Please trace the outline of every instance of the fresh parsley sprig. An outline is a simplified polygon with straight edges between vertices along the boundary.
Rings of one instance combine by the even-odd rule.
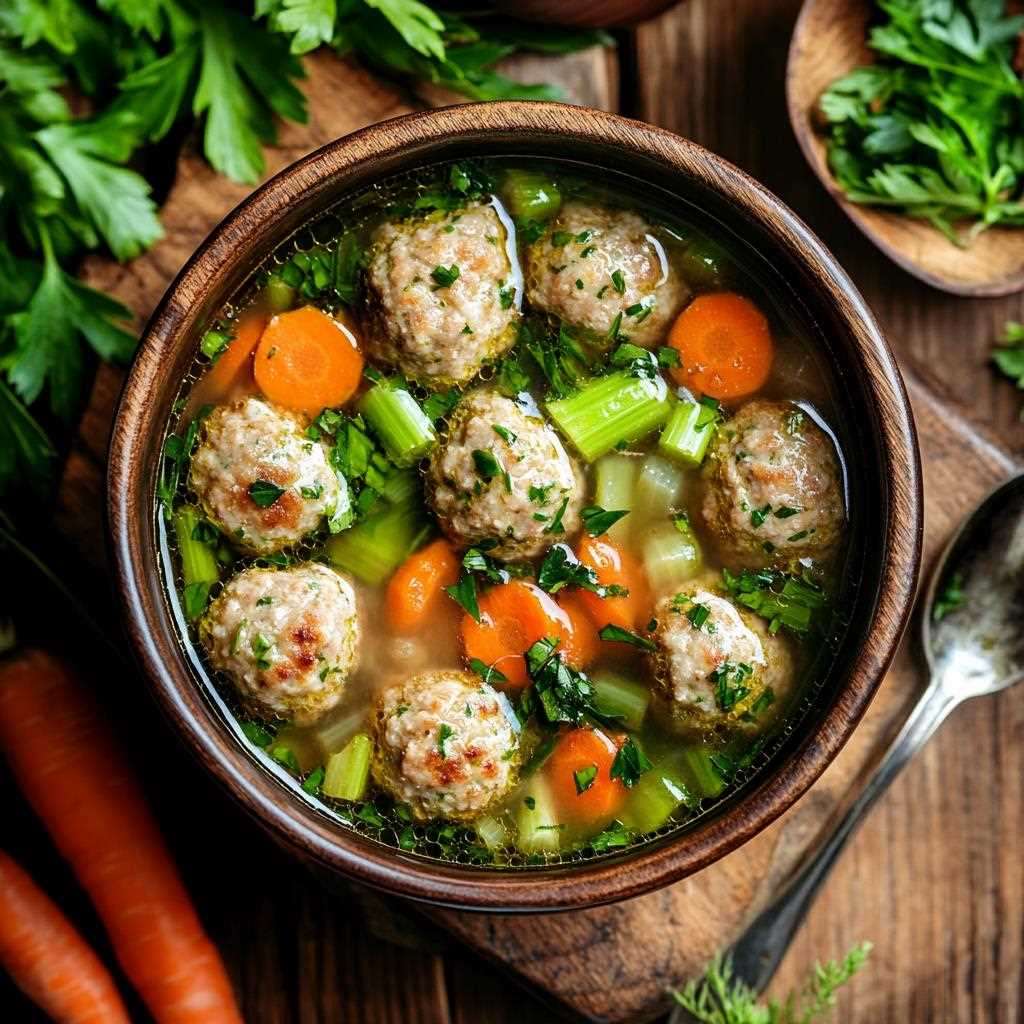
[[[1024,322],[1011,322],[1006,323],[1003,336],[998,341],[997,347],[992,351],[992,360],[1001,373],[1013,380],[1018,389],[1024,390]],[[1024,419],[1024,406],[1020,414]]]
[[[1024,226],[1024,85],[1012,64],[1017,40],[1024,27],[1024,14],[1008,15],[1003,0],[951,0],[945,3],[924,3],[919,0],[878,0],[886,19],[870,31],[869,45],[880,57],[876,64],[858,68],[832,84],[819,101],[828,125],[828,157],[831,170],[850,201],[889,209],[929,221],[957,244],[964,244],[992,225]],[[972,222],[968,231],[959,233],[958,224]]]

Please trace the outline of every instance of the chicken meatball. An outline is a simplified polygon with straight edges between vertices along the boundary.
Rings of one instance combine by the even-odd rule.
[[[785,566],[799,559],[826,559],[841,537],[845,518],[839,467],[834,447],[825,432],[799,407],[787,402],[756,400],[746,403],[718,431],[705,464],[702,516],[724,559],[735,566],[758,568],[770,565]]]
[[[374,233],[366,278],[370,330],[366,342],[371,355],[398,368],[409,377],[437,389],[473,379],[485,361],[504,353],[515,342],[520,273],[509,254],[507,232],[493,205],[475,204],[439,216],[385,223]]]
[[[358,664],[359,627],[355,592],[349,580],[324,565],[308,563],[285,569],[250,568],[235,576],[211,605],[200,624],[199,634],[213,666],[229,678],[245,704],[258,715],[309,724],[338,703],[345,693],[347,679]]]
[[[655,708],[670,727],[685,731],[719,724],[760,728],[772,717],[765,712],[792,687],[793,660],[785,639],[769,634],[763,620],[741,611],[710,582],[693,584],[673,596],[662,599],[655,609],[657,650],[649,657],[655,685]]]
[[[378,698],[373,717],[376,740],[373,767],[374,779],[398,801],[409,805],[414,817],[422,821],[437,817],[464,821],[478,817],[509,792],[516,783],[519,759],[518,725],[505,699],[475,676],[454,669],[421,673],[384,691]]]
[[[578,529],[585,492],[583,478],[576,462],[568,455],[555,431],[541,417],[527,413],[518,403],[491,390],[477,390],[463,398],[454,412],[446,439],[433,451],[427,475],[426,495],[446,534],[459,546],[495,540],[499,543],[488,553],[506,560],[532,557]]]
[[[189,481],[209,518],[244,552],[258,555],[271,553],[295,543],[318,528],[324,519],[348,508],[348,491],[329,465],[326,447],[307,438],[301,418],[255,397],[249,397],[229,406],[217,407],[202,423],[199,443],[192,457]]]
[[[607,340],[620,313],[619,332],[635,344],[650,347],[660,342],[690,291],[672,267],[650,224],[633,212],[575,201],[564,204],[558,217],[551,222],[545,234],[526,249],[525,266],[527,296],[531,304],[600,339]]]

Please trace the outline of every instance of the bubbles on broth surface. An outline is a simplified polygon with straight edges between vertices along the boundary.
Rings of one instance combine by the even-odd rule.
[[[688,808],[682,802],[667,821],[653,831],[632,836],[629,845],[598,853],[583,840],[559,851],[521,852],[511,844],[500,850],[488,850],[471,827],[439,821],[424,824],[412,821],[405,809],[390,798],[371,790],[366,800],[348,803],[303,791],[301,777],[282,770],[266,749],[251,748],[253,755],[285,785],[338,824],[408,854],[468,866],[528,870],[533,867],[577,863],[620,854],[630,848],[659,841],[693,825],[739,795],[767,768],[819,702],[834,648],[843,636],[844,622],[836,615],[818,649],[804,666],[797,693],[765,742],[754,749],[745,763],[734,763],[720,795],[701,799]],[[808,398],[828,411],[829,422],[843,433],[834,402],[836,383],[825,367],[825,356],[808,339],[815,333],[802,321],[787,290],[764,263],[755,273],[757,258],[737,239],[709,223],[700,223],[700,215],[687,207],[684,218],[649,200],[636,198],[642,186],[628,179],[595,189],[579,168],[569,162],[545,164],[557,174],[571,171],[574,190],[605,196],[614,205],[637,209],[659,222],[671,225],[681,239],[689,238],[696,223],[698,235],[709,237],[731,266],[730,276],[760,303],[780,336],[785,336],[785,359],[763,393],[769,397]],[[261,268],[219,312],[213,323],[231,324],[255,300],[270,270],[285,266],[297,253],[334,252],[344,231],[365,234],[384,217],[384,207],[422,195],[436,184],[436,167],[403,174],[347,198],[277,248]],[[199,681],[237,721],[249,718],[228,681],[214,672],[190,627],[180,637],[192,654]],[[171,600],[177,604],[184,585],[172,530],[160,530],[167,565],[174,566],[174,577],[166,580]],[[289,561],[326,560],[321,532],[285,550]],[[363,701],[381,681],[375,677],[387,659],[372,657],[369,666],[364,662],[353,681]],[[197,355],[178,395],[185,402],[212,361],[197,346]],[[230,574],[251,566],[274,566],[281,560],[240,556],[232,563]],[[497,367],[489,362],[467,388],[494,382]],[[184,473],[178,496],[193,504],[199,503]],[[329,312],[337,311],[343,303],[318,298],[315,304]],[[410,390],[420,403],[430,393],[422,386],[410,383]],[[509,158],[488,163],[493,168],[531,162]],[[180,411],[167,426],[169,434],[185,426]],[[436,424],[441,441],[447,438],[447,419]],[[210,590],[215,599],[229,573]],[[510,826],[511,811],[499,812]],[[646,441],[631,449],[648,451]]]

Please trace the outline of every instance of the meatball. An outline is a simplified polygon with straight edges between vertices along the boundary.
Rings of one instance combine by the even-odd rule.
[[[192,457],[189,481],[209,518],[242,550],[257,555],[271,553],[295,543],[318,528],[323,519],[348,506],[348,492],[329,464],[325,446],[306,437],[302,419],[253,396],[229,406],[218,407],[203,421],[199,444]]]
[[[633,343],[649,347],[660,342],[690,291],[670,264],[650,224],[633,212],[575,201],[565,203],[546,233],[527,249],[524,263],[528,302],[601,339],[608,339],[616,319],[621,315],[619,331]]]
[[[655,708],[670,726],[682,730],[720,724],[760,728],[772,717],[765,711],[791,689],[794,672],[793,660],[786,640],[769,634],[764,621],[753,615],[744,613],[710,584],[696,583],[661,601],[655,609],[657,650],[649,657],[655,685]]]
[[[336,705],[345,693],[347,679],[358,663],[359,630],[355,592],[349,580],[324,565],[308,563],[285,569],[250,568],[235,576],[211,605],[200,624],[199,633],[212,665],[230,679],[245,704],[258,715],[308,724]]]
[[[487,684],[471,674],[452,669],[422,673],[379,694],[373,718],[376,739],[373,768],[374,780],[400,802],[408,804],[414,817],[421,820],[439,817],[457,820],[475,819],[508,793],[516,783],[519,759],[518,725],[507,702]]]
[[[842,535],[845,517],[838,461],[830,438],[798,406],[787,402],[756,400],[744,404],[718,431],[704,466],[703,522],[716,541],[723,558],[734,565],[751,568],[788,565],[799,559],[826,559]]]
[[[366,280],[370,330],[366,344],[372,356],[396,367],[409,377],[436,388],[463,383],[476,376],[484,362],[505,352],[515,342],[520,271],[508,251],[508,234],[493,205],[474,204],[438,217],[385,223],[373,234]]]
[[[455,409],[446,439],[433,451],[427,475],[426,495],[446,534],[458,545],[470,545],[493,539],[499,542],[489,553],[505,560],[534,557],[551,544],[578,530],[585,492],[582,474],[551,426],[538,416],[527,413],[518,403],[491,390],[482,389],[466,395]]]

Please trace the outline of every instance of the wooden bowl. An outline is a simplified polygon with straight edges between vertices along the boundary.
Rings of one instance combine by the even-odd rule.
[[[114,424],[109,460],[108,499],[114,566],[132,643],[163,709],[209,772],[277,839],[315,864],[399,895],[455,907],[524,912],[581,907],[637,896],[706,866],[758,833],[795,801],[822,772],[856,726],[890,661],[911,609],[919,565],[922,516],[919,461],[911,412],[895,362],[862,298],[831,255],[798,218],[756,182],[718,157],[668,132],[606,113],[558,104],[499,102],[427,111],[376,124],[322,148],[276,176],[247,199],[212,232],[172,284],[145,330]],[[383,846],[339,825],[252,757],[227,727],[224,713],[197,682],[162,582],[155,497],[164,425],[207,320],[276,247],[301,225],[339,197],[402,170],[436,160],[502,153],[562,157],[630,176],[682,205],[695,204],[765,258],[765,269],[802,309],[837,377],[848,429],[844,439],[850,484],[858,499],[851,511],[854,541],[846,570],[848,624],[813,708],[785,738],[770,766],[693,827],[611,857],[539,869],[505,871],[440,863]]]
[[[943,291],[959,295],[977,297],[1009,295],[1024,289],[1024,229],[992,228],[980,235],[967,249],[959,248],[926,222],[847,201],[828,167],[825,139],[816,126],[821,122],[816,112],[821,95],[837,78],[875,59],[866,42],[869,18],[875,6],[868,0],[805,0],[792,37],[787,66],[787,98],[790,120],[799,143],[814,172],[853,223],[890,258],[914,276]]]

